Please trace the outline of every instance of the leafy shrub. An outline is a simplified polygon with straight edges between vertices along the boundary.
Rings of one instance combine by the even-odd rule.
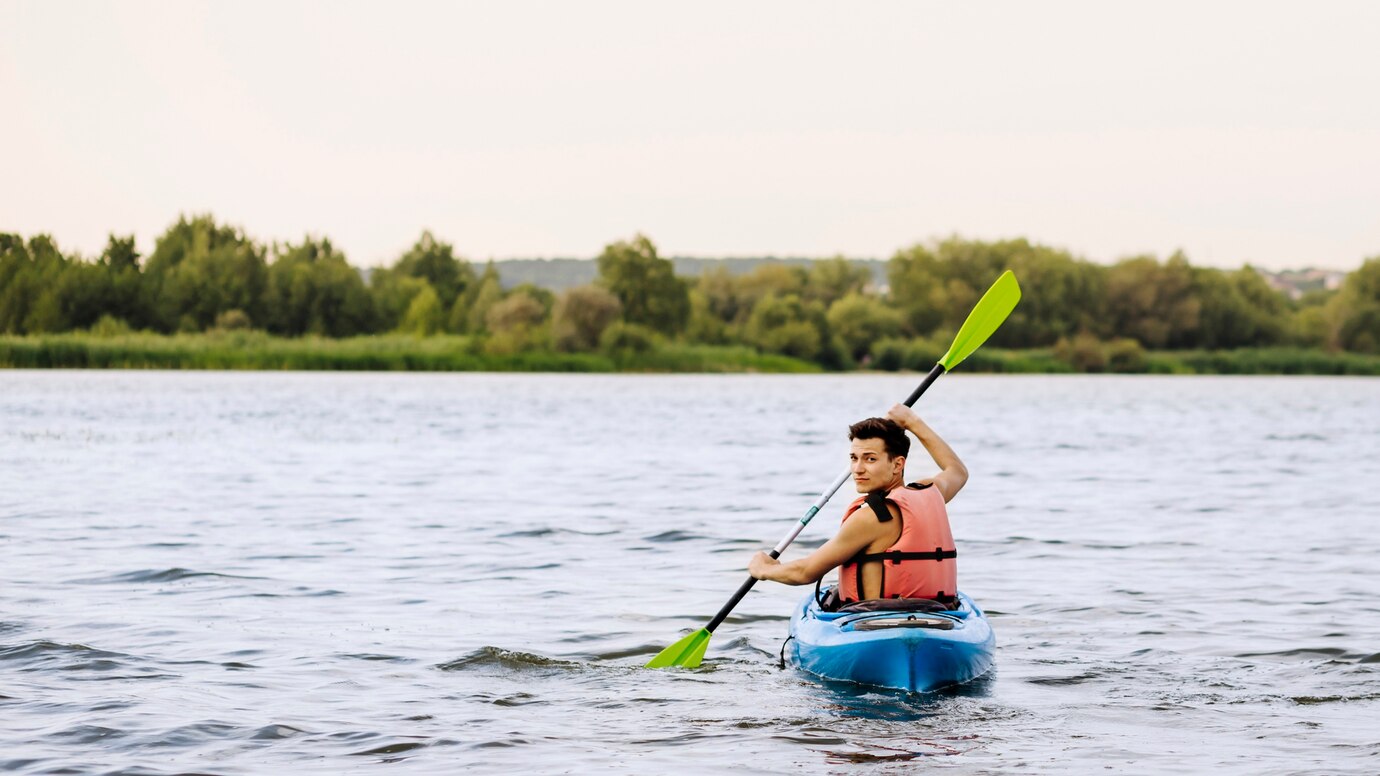
[[[655,331],[642,325],[618,321],[609,325],[600,336],[600,346],[603,351],[613,356],[625,356],[629,354],[645,354],[655,349],[659,343],[659,338]]]
[[[250,318],[242,309],[230,309],[220,312],[215,319],[214,328],[223,331],[229,331],[246,330],[252,328],[252,322]]]

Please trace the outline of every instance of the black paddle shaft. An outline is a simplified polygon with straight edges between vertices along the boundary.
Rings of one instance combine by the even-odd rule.
[[[758,580],[750,575],[747,579],[707,625],[705,629],[711,633],[722,623],[736,606],[752,588]],[[906,406],[911,407],[937,378],[946,372],[942,364],[937,363],[933,368],[905,401]],[[781,553],[774,549],[768,553],[771,558],[777,559]]]
[[[914,404],[935,380],[946,371],[942,364],[936,363],[932,369],[924,379],[904,402],[905,406],[912,408]]]
[[[729,614],[753,587],[758,580],[750,575],[729,600],[706,626],[706,630],[712,633],[726,618]],[[773,559],[779,558],[779,553],[773,550],[768,553]]]

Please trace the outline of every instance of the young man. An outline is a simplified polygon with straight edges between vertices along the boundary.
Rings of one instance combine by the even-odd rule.
[[[850,426],[850,459],[854,482],[861,496],[847,508],[838,534],[805,558],[783,563],[760,551],[751,560],[747,571],[755,578],[795,585],[815,583],[834,567],[840,567],[839,603],[881,598],[948,598],[957,592],[955,552],[945,506],[967,482],[968,472],[951,448],[907,406],[898,403],[887,414],[887,418],[870,418]],[[909,485],[904,484],[904,466],[910,443],[904,431],[908,430],[918,438],[940,469],[934,476]]]

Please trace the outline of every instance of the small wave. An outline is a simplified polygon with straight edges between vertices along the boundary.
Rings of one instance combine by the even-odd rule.
[[[541,528],[537,529],[525,530],[501,534],[497,538],[539,538],[553,535],[557,533],[557,529],[549,528]]]
[[[416,662],[415,659],[399,656],[382,654],[364,653],[342,653],[335,656],[337,657],[347,659],[377,662],[402,663],[411,663]]]
[[[825,762],[836,765],[861,764],[879,764],[908,762],[921,758],[937,756],[951,756],[965,754],[973,748],[961,749],[934,742],[920,742],[934,746],[935,751],[909,751],[892,747],[882,747],[883,752],[858,751],[851,752],[820,750],[826,757]]]
[[[1006,537],[1005,543],[1035,543],[1053,545],[1061,545],[1069,543],[1065,540],[1053,539],[1040,539],[1018,535]]]
[[[117,652],[109,652],[79,643],[61,643],[49,641],[35,641],[13,646],[0,646],[0,663],[14,663],[18,671],[75,671],[69,681],[131,681],[135,679],[172,679],[178,676],[148,665],[149,660]]]
[[[624,659],[624,658],[658,654],[664,645],[650,644],[642,644],[632,647],[602,652],[588,653],[580,656],[593,661],[603,661]]]
[[[541,538],[564,534],[595,537],[612,535],[618,533],[614,530],[604,531],[582,531],[566,528],[557,528],[546,527],[499,534],[497,538],[505,539],[514,538]]]
[[[479,749],[498,748],[508,748],[529,745],[531,742],[527,739],[515,738],[511,739],[495,740],[478,742],[471,745],[471,748]]]
[[[548,702],[539,699],[530,693],[522,692],[489,701],[494,705],[502,707],[516,707],[537,704],[543,704]]]
[[[291,738],[307,732],[289,725],[279,724],[271,724],[258,729],[249,736],[250,740],[281,740]]]
[[[45,738],[60,741],[64,744],[90,744],[106,742],[126,736],[126,731],[97,725],[88,725],[82,724],[59,732],[48,734]]]
[[[210,572],[198,571],[177,567],[162,570],[146,569],[103,577],[75,580],[73,584],[118,584],[141,583],[158,583],[178,581],[200,577],[215,577],[233,579],[266,579],[262,577],[247,576]]]
[[[1308,696],[1295,696],[1289,699],[1299,705],[1320,705],[1337,703],[1370,702],[1380,699],[1380,693],[1364,693],[1366,694],[1350,695]]]
[[[704,536],[680,530],[670,530],[646,537],[643,540],[656,543],[666,543],[686,541],[701,540],[708,538]]]
[[[724,621],[737,624],[741,623],[745,624],[750,623],[766,622],[787,621],[791,619],[791,615],[777,614],[733,614],[728,616]]]
[[[592,641],[601,641],[628,636],[628,632],[612,632],[608,633],[584,633],[560,639],[561,643],[582,643]]]
[[[372,748],[367,750],[351,753],[352,756],[370,756],[400,754],[429,746],[431,744],[425,741],[416,741],[412,742],[402,742],[389,744]]]
[[[1067,686],[1081,684],[1086,682],[1093,681],[1103,678],[1102,674],[1095,672],[1087,672],[1071,676],[1055,677],[1039,677],[1027,679],[1027,683],[1043,686]]]
[[[747,653],[753,657],[752,663],[762,658],[767,658],[773,660],[777,659],[776,653],[771,650],[767,650],[755,645],[748,637],[740,636],[719,643],[716,647],[716,651],[720,656],[727,652]]]
[[[119,653],[109,652],[81,644],[66,644],[44,640],[39,640],[18,645],[6,647],[0,645],[0,661],[35,662],[49,662],[65,659],[70,659],[89,663],[106,662],[115,663],[130,656]],[[82,666],[72,666],[78,668]]]
[[[1346,659],[1348,655],[1347,649],[1332,647],[1319,647],[1315,648],[1304,647],[1295,649],[1269,652],[1256,652],[1235,654],[1235,657],[1242,659],[1259,658],[1301,658],[1306,660],[1323,659]]]
[[[719,546],[728,545],[735,545],[732,551],[739,551],[742,546],[760,546],[764,543],[760,539],[744,538],[725,538],[718,541]]]
[[[485,646],[458,659],[436,665],[438,669],[445,671],[465,671],[488,668],[500,668],[514,670],[547,669],[558,669],[571,670],[583,668],[582,664],[535,654],[508,650],[492,646]]]
[[[211,741],[234,738],[241,728],[234,724],[213,720],[208,720],[182,726],[164,732],[159,736],[158,745],[165,747],[187,748],[199,746]]]

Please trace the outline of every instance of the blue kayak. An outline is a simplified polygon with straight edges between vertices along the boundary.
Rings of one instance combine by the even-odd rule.
[[[968,596],[958,592],[956,608],[942,611],[920,611],[822,612],[812,591],[793,613],[790,628],[790,652],[799,668],[823,678],[918,692],[924,692],[967,682],[984,674],[993,666],[995,643],[993,632],[984,614]]]

